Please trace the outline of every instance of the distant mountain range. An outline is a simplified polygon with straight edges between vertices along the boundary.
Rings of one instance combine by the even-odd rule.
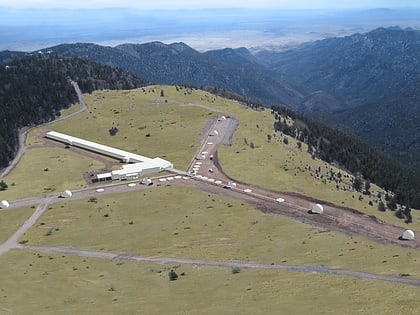
[[[234,92],[243,96],[250,101],[261,103],[268,107],[283,104],[301,113],[323,120],[357,136],[389,154],[401,160],[420,165],[420,131],[417,122],[420,117],[420,31],[395,27],[377,29],[368,33],[336,38],[330,38],[301,45],[297,48],[281,52],[261,51],[253,55],[246,48],[214,50],[202,53],[195,50],[183,43],[164,44],[160,42],[154,42],[143,44],[125,44],[114,47],[107,47],[94,44],[65,44],[43,49],[42,53],[47,53],[80,57],[113,66],[119,67],[155,83],[204,87],[209,86]],[[20,52],[0,52],[0,63],[20,56]]]
[[[296,49],[281,53],[261,52],[256,57],[265,65],[281,75],[303,84],[310,92],[298,108],[299,112],[311,115],[333,124],[365,140],[389,154],[403,161],[420,165],[420,31],[396,28],[380,28],[365,34],[357,34],[341,38],[331,38],[303,45]]]
[[[50,47],[42,51],[57,54],[81,57],[121,68],[159,84],[186,85],[199,87],[210,86],[228,90],[239,94],[249,99],[269,105],[283,103],[296,105],[300,103],[304,96],[301,92],[304,88],[295,86],[278,75],[260,64],[254,56],[245,48],[237,49],[225,49],[201,53],[182,43],[164,44],[160,42],[152,42],[144,44],[123,44],[113,48],[92,44],[67,44]]]

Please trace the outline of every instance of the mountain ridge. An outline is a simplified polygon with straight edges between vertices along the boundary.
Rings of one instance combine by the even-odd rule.
[[[301,45],[296,48],[281,52],[261,51],[253,54],[246,48],[228,48],[201,53],[182,42],[167,44],[158,41],[142,44],[124,44],[112,47],[81,43],[60,45],[47,48],[41,51],[62,55],[76,56],[119,67],[159,84],[184,85],[200,87],[212,87],[240,94],[248,101],[263,104],[267,107],[284,104],[300,113],[314,117],[361,138],[399,160],[419,165],[420,161],[416,144],[419,133],[415,126],[406,125],[410,132],[396,133],[395,140],[396,145],[389,146],[395,126],[403,126],[407,120],[406,113],[410,112],[411,116],[418,117],[420,113],[418,108],[420,76],[418,69],[420,68],[420,31],[396,27],[375,29],[371,32],[336,38],[329,38]],[[378,120],[384,121],[388,115],[392,120],[391,124],[374,124],[370,122]],[[369,129],[374,125],[378,128],[378,132],[371,133]],[[411,110],[396,111],[396,108],[407,108]],[[415,143],[408,147],[404,142]]]

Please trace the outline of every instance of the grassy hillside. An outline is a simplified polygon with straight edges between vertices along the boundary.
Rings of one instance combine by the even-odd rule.
[[[227,268],[151,264],[32,252],[28,250],[13,250],[0,257],[0,312],[29,313],[135,313],[139,311],[149,314],[244,314],[313,313],[368,314],[375,312],[382,314],[394,314],[400,311],[412,314],[419,310],[418,288],[376,281],[309,273],[243,269],[236,273]],[[174,162],[177,168],[184,169],[195,155],[203,127],[215,115],[233,115],[241,122],[230,145],[219,149],[220,163],[227,174],[237,179],[281,191],[297,192],[352,207],[391,223],[407,226],[389,211],[383,212],[376,210],[375,199],[342,189],[351,183],[345,175],[339,190],[324,177],[335,167],[313,158],[291,138],[285,144],[284,135],[273,135],[274,116],[268,111],[258,111],[202,91],[166,86],[152,86],[130,91],[100,91],[84,96],[89,110],[74,117],[33,129],[27,140],[29,149],[18,166],[4,179],[10,187],[0,193],[0,200],[75,188],[85,185],[82,175],[86,170],[102,167],[101,163],[90,156],[77,156],[58,143],[59,148],[38,148],[45,140],[39,136],[51,129],[150,156],[160,156]],[[282,216],[265,214],[240,201],[176,185],[149,188],[145,191],[110,195],[98,195],[96,200],[66,200],[53,204],[20,241],[29,245],[52,245],[136,254],[150,257],[161,256],[220,260],[227,259],[296,265],[323,265],[397,276],[403,274],[420,279],[417,269],[420,251],[376,243],[365,238],[310,226]],[[10,225],[0,237],[4,240],[31,211],[13,216],[11,211],[0,211],[0,223]],[[420,218],[415,211],[411,228],[420,231]],[[177,281],[168,281],[168,273],[173,268],[180,276]],[[115,126],[119,131],[112,137],[108,131]],[[372,185],[371,191],[380,191],[379,187]]]
[[[372,183],[371,196],[366,196],[350,190],[350,177],[343,176],[343,182],[338,191],[335,182],[327,180],[329,172],[345,172],[310,156],[306,151],[305,143],[299,149],[294,138],[288,137],[288,144],[284,144],[284,135],[273,133],[274,116],[268,110],[258,111],[202,91],[169,86],[151,86],[141,89],[126,91],[99,91],[84,96],[89,110],[74,117],[33,130],[28,137],[29,144],[37,145],[37,135],[50,129],[152,157],[159,156],[172,161],[177,169],[185,169],[195,155],[200,143],[200,135],[206,122],[215,115],[232,115],[239,119],[240,123],[234,135],[232,146],[220,147],[218,156],[223,170],[230,176],[238,180],[281,191],[296,192],[356,209],[392,223],[407,226],[403,221],[396,219],[393,212],[378,212],[376,192],[384,192]],[[52,154],[61,158],[52,159],[47,156],[39,156],[32,164],[40,167],[29,167],[25,162],[3,179],[9,184],[9,189],[0,193],[0,199],[10,199],[32,194],[36,191],[40,194],[44,193],[44,189],[52,186],[56,191],[80,187],[83,183],[82,173],[90,169],[101,168],[87,159],[83,167],[69,164],[65,171],[72,175],[67,177],[63,184],[58,183],[62,181],[59,168],[53,167],[47,172],[43,171],[46,166],[46,159],[58,161],[65,156]],[[413,227],[420,225],[420,217],[417,211],[413,211]],[[110,136],[109,131],[111,127],[117,127],[119,131],[115,136]],[[30,182],[23,180],[29,176],[36,180]],[[30,150],[23,156],[36,154]],[[319,175],[315,174],[316,169],[320,169]],[[272,135],[270,142],[266,135]],[[61,154],[68,153],[62,149]]]
[[[68,246],[104,251],[128,253],[150,257],[173,257],[216,260],[236,260],[295,265],[323,265],[356,270],[397,275],[404,273],[420,279],[416,267],[420,258],[420,251],[376,243],[365,238],[328,230],[315,228],[282,216],[265,214],[240,201],[214,194],[208,194],[192,188],[173,186],[165,186],[144,191],[113,195],[97,196],[97,201],[83,200],[57,203],[43,216],[36,226],[20,240],[29,245]]]
[[[130,262],[112,261],[63,255],[36,253],[14,250],[1,257],[0,289],[2,293],[0,297],[0,312],[22,314],[32,313],[53,314],[135,314],[140,312],[146,314],[289,314],[323,314],[332,312],[343,314],[370,314],[375,313],[388,315],[402,313],[415,315],[420,306],[418,299],[419,289],[400,285],[317,274],[305,274],[293,272],[250,270],[242,270],[238,275],[225,268],[140,264]],[[185,273],[176,281],[168,281],[168,271],[175,267],[178,274]]]
[[[24,222],[28,218],[30,217],[34,210],[35,209],[28,207],[24,207],[26,208],[12,209],[4,210],[0,211],[0,243],[2,243],[8,239]]]

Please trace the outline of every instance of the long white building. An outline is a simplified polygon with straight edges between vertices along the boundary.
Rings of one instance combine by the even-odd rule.
[[[120,160],[125,163],[131,163],[123,165],[121,169],[110,172],[110,173],[97,174],[99,180],[112,179],[131,179],[153,173],[155,173],[173,168],[173,163],[158,157],[154,158],[150,158],[125,151],[79,138],[53,131],[50,132],[46,133],[46,137],[67,144],[115,158]]]

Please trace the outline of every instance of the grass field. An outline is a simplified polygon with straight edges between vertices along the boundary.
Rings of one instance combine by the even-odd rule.
[[[306,152],[305,144],[298,150],[295,139],[289,137],[289,144],[284,144],[282,135],[273,133],[274,120],[270,110],[256,111],[240,105],[236,102],[217,97],[202,91],[170,86],[153,86],[130,91],[99,91],[84,96],[88,107],[87,111],[74,117],[35,129],[28,136],[28,144],[40,144],[36,135],[41,131],[55,130],[151,157],[159,156],[173,162],[176,168],[185,169],[197,150],[201,131],[206,121],[215,115],[233,115],[241,121],[234,135],[232,146],[220,147],[218,155],[225,173],[236,179],[281,191],[297,192],[313,197],[356,209],[402,227],[420,230],[420,211],[412,211],[413,223],[409,225],[398,219],[390,211],[378,212],[376,193],[371,196],[363,196],[359,193],[343,190],[345,183],[337,190],[335,182],[324,182],[305,169],[309,166],[312,170],[319,169],[324,177],[331,168],[335,173],[339,170],[318,160],[313,160]],[[11,198],[32,194],[35,186],[42,187],[41,193],[49,189],[68,189],[77,188],[83,185],[82,170],[90,167],[83,165],[72,168],[68,166],[67,173],[72,174],[60,188],[50,187],[51,179],[39,173],[39,169],[34,169],[26,162],[26,166],[20,166],[4,179],[9,185],[18,179],[33,178],[30,182],[20,180],[18,194],[16,189],[12,189],[8,192],[0,192],[0,197]],[[108,135],[111,127],[119,128],[119,132],[114,136]],[[372,184],[371,191],[382,191]],[[36,164],[41,164],[46,159],[42,157]],[[268,134],[273,135],[270,142],[267,138]],[[250,143],[254,144],[254,149],[250,149]],[[162,89],[165,97],[160,97]]]
[[[153,158],[157,156],[170,160],[178,169],[185,169],[191,160],[199,146],[200,134],[207,120],[215,114],[211,110],[193,106],[180,106],[175,99],[167,102],[159,96],[161,88],[151,88],[128,91],[98,91],[85,96],[85,101],[88,106],[88,110],[74,117],[42,127],[45,130],[54,130],[135,153]],[[110,135],[109,131],[113,127],[119,129],[115,136]],[[175,91],[175,87],[168,87],[164,89],[169,95],[171,90]]]
[[[158,265],[51,254],[14,250],[0,257],[0,314],[196,314],[393,314],[419,314],[420,302],[418,298],[419,288],[386,283],[317,274],[307,274],[291,272],[260,270],[243,270],[236,274],[224,268]],[[169,282],[167,274],[169,270],[174,267],[179,276],[178,280]]]
[[[332,314],[420,314],[419,288],[381,282],[358,280],[352,278],[278,271],[244,270],[236,274],[225,268],[156,265],[49,254],[41,254],[20,250],[14,250],[0,256],[0,313],[91,314]],[[243,202],[174,185],[116,195],[99,195],[97,200],[62,201],[53,205],[21,239],[29,244],[67,246],[151,256],[170,256],[222,260],[229,259],[295,265],[324,265],[391,275],[407,274],[419,279],[420,251],[375,243],[364,238],[312,227],[281,216],[264,214]],[[152,157],[159,156],[173,162],[176,168],[185,169],[198,149],[201,131],[207,121],[215,115],[233,115],[241,121],[231,146],[221,148],[218,155],[224,170],[233,178],[282,191],[293,191],[357,209],[391,223],[420,231],[420,214],[413,210],[413,224],[408,226],[389,212],[382,213],[376,210],[375,198],[359,200],[359,194],[336,189],[335,183],[324,182],[303,170],[308,164],[312,170],[319,167],[324,176],[331,167],[309,157],[303,148],[301,153],[292,138],[286,146],[281,135],[273,136],[269,142],[266,135],[273,134],[273,118],[269,110],[258,112],[201,91],[175,87],[154,86],[131,91],[98,91],[84,97],[89,110],[74,117],[34,129],[28,136],[28,145],[33,146],[42,143],[37,135],[42,131],[54,130]],[[9,184],[9,189],[0,193],[0,199],[13,199],[86,186],[82,176],[84,172],[103,167],[102,163],[60,148],[33,148],[25,154],[17,167],[4,180]],[[29,208],[0,211],[0,240],[8,238],[34,209]],[[174,266],[179,273],[186,272],[178,281],[168,282],[167,271]],[[120,131],[111,137],[109,131],[114,126]],[[372,190],[380,190],[372,184]]]
[[[20,162],[12,172],[3,179],[9,186],[7,190],[0,192],[0,199],[16,199],[24,197],[46,194],[53,192],[59,192],[68,189],[85,187],[86,183],[83,177],[83,173],[104,167],[103,163],[85,157],[62,148],[36,148],[26,152],[23,156]]]
[[[8,209],[0,211],[0,244],[6,241],[32,214],[36,210],[29,207],[24,208],[14,209]]]
[[[281,216],[264,214],[239,201],[205,193],[187,187],[175,186],[160,187],[146,191],[114,195],[102,195],[94,203],[88,200],[68,201],[52,205],[52,209],[48,210],[33,229],[22,238],[27,244],[36,245],[69,246],[116,252],[123,252],[146,256],[171,256],[204,259],[226,260],[235,259],[265,263],[323,265],[388,274],[398,275],[403,273],[420,278],[418,271],[420,254],[418,250],[406,249],[395,246],[378,244],[361,237],[351,236],[342,233],[314,228]]]

